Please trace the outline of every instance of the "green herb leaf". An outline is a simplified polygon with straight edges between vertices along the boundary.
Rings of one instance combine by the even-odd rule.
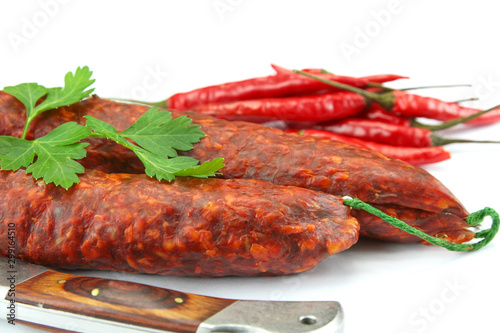
[[[115,128],[111,125],[105,122],[91,116],[84,116],[86,119],[86,126],[92,130],[93,130],[92,136],[97,137],[101,136],[114,141],[130,149],[133,149],[133,144],[128,141],[123,137],[118,134]]]
[[[57,127],[50,132],[46,135],[35,140],[36,141],[42,144],[49,144],[55,146],[63,146],[68,145],[79,142],[81,140],[89,137],[91,133],[91,129],[85,126],[80,125],[75,122],[67,122]]]
[[[0,136],[0,169],[5,170],[11,170],[15,171],[22,167],[26,167],[33,162],[35,155],[32,142],[22,139],[14,137],[6,136]]]
[[[215,176],[221,173],[217,172],[225,166],[223,158],[215,158],[214,160],[208,161],[203,162],[202,164],[195,167],[179,171],[175,173],[175,176],[188,176],[200,178],[206,178]]]
[[[37,179],[42,178],[47,183],[53,183],[67,189],[78,182],[78,174],[84,172],[83,166],[75,160],[86,157],[85,148],[90,144],[79,142],[83,139],[91,137],[106,137],[134,151],[145,166],[146,174],[159,180],[165,179],[171,181],[177,176],[189,176],[203,178],[216,175],[218,170],[224,166],[222,157],[199,165],[196,159],[177,155],[177,151],[186,151],[193,148],[193,144],[199,142],[205,135],[197,125],[193,125],[190,118],[183,116],[172,119],[171,113],[157,108],[150,109],[126,130],[119,132],[111,125],[91,116],[85,116],[88,126],[81,126],[74,122],[69,122],[59,126],[43,137],[31,141],[25,140],[28,128],[33,119],[42,112],[75,103],[90,95],[94,89],[86,89],[95,81],[90,79],[92,72],[86,67],[76,69],[74,76],[70,71],[66,76],[64,88],[46,88],[35,83],[26,83],[15,86],[5,87],[4,91],[14,96],[25,105],[27,111],[25,127],[21,138],[0,135],[0,170],[17,170],[23,167]],[[44,100],[40,103],[40,99],[45,96]]]
[[[192,120],[184,116],[172,119],[169,111],[161,111],[157,108],[151,108],[146,112],[132,125],[124,131],[118,133],[114,127],[109,124],[90,116],[84,116],[87,120],[86,125],[93,130],[92,136],[104,136],[132,150],[144,164],[146,174],[151,177],[155,177],[159,180],[165,179],[171,181],[177,176],[190,176],[203,178],[214,175],[218,170],[224,166],[223,159],[218,159],[198,165],[198,160],[188,157],[177,156],[177,150],[189,150],[193,148],[193,143],[199,142],[205,135],[197,125],[191,125]]]
[[[36,83],[24,83],[14,86],[9,86],[5,87],[3,91],[17,98],[26,108],[27,112],[26,117],[29,118],[33,116],[35,106],[38,100],[45,95],[46,95],[48,90],[44,87]]]
[[[3,91],[16,97],[26,108],[26,121],[22,136],[23,140],[25,138],[30,124],[34,118],[42,112],[75,103],[88,96],[92,93],[94,89],[86,89],[96,80],[90,79],[92,73],[86,65],[85,67],[76,69],[75,74],[68,72],[65,77],[65,86],[62,88],[46,88],[36,83],[24,83],[14,86],[5,87]],[[44,101],[37,105],[36,104],[43,96],[47,96]]]
[[[39,105],[35,109],[33,117],[45,111],[63,106],[66,106],[77,102],[84,98],[88,97],[94,90],[94,88],[85,90],[96,81],[93,79],[91,80],[92,73],[86,65],[82,68],[78,67],[75,72],[75,74],[68,72],[65,77],[65,84],[63,88],[58,87],[48,89],[47,98]]]
[[[132,140],[144,148],[156,154],[171,157],[177,156],[177,150],[186,151],[193,149],[193,143],[197,143],[206,135],[199,130],[199,126],[195,125],[191,125],[192,121],[190,118],[183,116],[171,119],[171,113],[154,107],[150,109],[145,113],[133,124],[121,133],[122,136]]]
[[[27,167],[26,172],[32,174],[35,179],[42,178],[47,183],[53,183],[61,186],[67,189],[78,182],[78,178],[77,173],[84,173],[84,167],[79,163],[74,160],[86,157],[85,147],[89,145],[88,143],[79,143],[80,140],[89,136],[91,132],[89,128],[79,125],[74,122],[68,122],[56,128],[45,136],[32,141],[11,137],[0,137],[0,166],[2,170],[16,170],[22,167]],[[37,158],[33,164],[35,154]]]
[[[194,167],[198,164],[198,160],[190,157],[184,157],[184,156],[168,158],[150,152],[141,148],[134,148],[133,150],[145,166],[145,173],[151,177],[155,177],[159,180],[165,179],[169,181],[174,179],[176,173]]]

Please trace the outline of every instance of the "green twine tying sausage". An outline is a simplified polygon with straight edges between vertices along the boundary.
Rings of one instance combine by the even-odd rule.
[[[414,227],[413,227],[398,219],[386,214],[380,210],[358,199],[347,197],[343,197],[344,204],[355,209],[361,209],[382,219],[388,223],[408,233],[418,237],[434,245],[440,246],[452,251],[464,252],[477,250],[487,245],[495,236],[499,232],[500,220],[499,214],[494,209],[487,207],[481,210],[471,213],[466,219],[467,224],[473,227],[478,226],[487,216],[491,216],[492,222],[491,227],[476,233],[475,238],[481,240],[475,243],[469,244],[463,243],[459,244],[453,243],[443,239],[431,236]]]

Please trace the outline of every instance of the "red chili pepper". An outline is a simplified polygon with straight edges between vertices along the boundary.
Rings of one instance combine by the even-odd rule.
[[[481,112],[479,109],[466,107],[454,102],[447,102],[434,98],[410,94],[403,91],[396,90],[385,94],[393,94],[393,105],[390,111],[394,113],[408,117],[423,117],[437,120],[446,121],[462,118]],[[475,125],[485,125],[500,121],[500,108],[499,108],[472,120],[465,122],[466,124]],[[377,109],[383,107],[374,103],[372,108]]]
[[[434,144],[432,131],[426,129],[414,127],[397,125],[383,122],[364,119],[348,118],[337,121],[318,125],[313,128],[317,129],[327,131],[346,136],[395,146],[418,147],[426,147],[433,146]]]
[[[414,165],[420,165],[434,163],[449,159],[451,157],[450,153],[441,146],[425,147],[404,147],[392,146],[358,139],[349,137],[326,131],[311,129],[300,130],[296,129],[289,129],[285,132],[296,133],[300,133],[305,135],[327,139],[338,141],[376,151],[390,157],[396,158],[405,161]]]
[[[315,68],[305,69],[302,71],[304,72],[316,75],[326,80],[330,80],[335,81],[354,86],[360,88],[368,86],[372,84],[378,85],[387,82],[394,81],[400,79],[406,79],[409,77],[393,74],[380,74],[369,76],[359,77],[341,76],[330,73],[323,70]],[[273,69],[279,74],[288,75],[298,75],[294,71],[272,64]],[[337,78],[338,80],[334,79]]]
[[[277,71],[276,75],[255,78],[205,87],[188,92],[175,94],[166,101],[153,104],[165,107],[165,103],[169,108],[182,111],[190,109],[195,106],[200,105],[255,99],[289,96],[299,94],[313,93],[321,90],[325,90],[329,92],[336,92],[340,90],[323,83],[297,74],[283,68],[273,65],[273,68]],[[357,78],[346,76],[340,76],[329,74],[323,74],[326,78],[348,84],[357,87],[364,87],[369,83],[382,83],[402,78],[402,76],[389,74]]]
[[[411,126],[412,124],[413,118],[400,115],[394,113],[386,110],[376,103],[371,103],[369,107],[364,111],[356,116],[356,118],[368,119],[393,124],[405,126]],[[381,93],[387,91],[392,91],[393,89],[388,88],[382,89],[375,87],[369,87],[364,90],[371,92],[377,92]]]
[[[349,117],[361,112],[367,107],[365,99],[358,94],[347,92],[336,93],[308,96],[276,98],[250,100],[227,103],[211,104],[199,106],[192,108],[193,111],[222,119],[231,120],[242,120],[256,122],[264,122],[274,120],[280,120],[296,122],[320,122]]]
[[[385,110],[378,105],[374,106],[373,102],[368,109],[361,113],[356,116],[363,119],[367,119],[398,125],[406,126],[410,126],[412,122],[412,118],[398,115]]]
[[[319,81],[347,91],[355,92],[363,96],[374,103],[372,108],[381,108],[399,115],[410,117],[423,117],[432,119],[450,121],[478,114],[482,110],[464,107],[454,102],[446,102],[438,99],[410,94],[403,91],[397,90],[378,92],[364,90],[354,86],[326,79],[321,76],[299,71],[295,71],[307,77],[314,78]],[[472,120],[465,122],[466,124],[477,125],[482,125],[489,124],[500,121],[500,107],[498,107]]]
[[[359,88],[363,88],[375,85],[377,86],[383,83],[400,79],[406,79],[409,77],[392,74],[381,74],[369,76],[359,77],[342,76],[329,73],[321,69],[305,69],[304,72],[310,73],[322,78],[325,80],[329,80],[338,82]],[[308,92],[312,92],[326,89],[330,92],[336,92],[342,90],[319,81],[315,79],[316,83],[308,82],[307,84],[304,80],[303,86],[311,89],[316,88]],[[273,69],[279,74],[284,75],[291,75],[301,76],[291,70],[272,64]],[[303,89],[298,93],[307,93],[309,89],[305,90]],[[322,83],[322,85],[318,85],[318,83]]]
[[[470,125],[479,126],[492,124],[500,121],[500,107],[496,107],[487,113],[471,120],[465,122],[465,124]],[[476,114],[482,111],[477,109],[473,109],[473,113],[468,114],[472,115]],[[454,119],[458,119],[460,118],[456,118]],[[463,113],[467,113],[467,110],[466,112]],[[468,116],[463,116],[466,117]]]
[[[365,119],[353,118],[348,118],[328,123],[318,124],[313,127],[316,129],[323,130],[350,137],[357,138],[363,140],[386,144],[394,146],[413,147],[421,147],[440,146],[453,143],[500,143],[493,141],[477,141],[457,139],[450,139],[441,137],[434,134],[432,130],[423,128],[399,125]]]

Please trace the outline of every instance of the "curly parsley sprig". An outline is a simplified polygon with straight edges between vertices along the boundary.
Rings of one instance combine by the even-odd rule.
[[[198,142],[206,135],[195,125],[191,125],[191,119],[184,116],[172,119],[170,112],[153,108],[149,110],[127,129],[118,133],[113,126],[94,117],[86,116],[86,126],[71,122],[60,125],[46,135],[31,141],[25,139],[28,129],[34,118],[45,111],[75,103],[89,96],[94,89],[87,89],[95,80],[91,79],[92,72],[86,67],[76,69],[74,74],[70,72],[66,74],[64,88],[46,88],[36,83],[25,83],[14,86],[5,87],[3,91],[16,97],[26,108],[26,121],[21,139],[10,136],[0,136],[0,170],[17,170],[23,167],[37,179],[41,178],[47,183],[53,183],[67,189],[79,181],[78,174],[84,173],[84,168],[77,160],[85,157],[88,144],[80,141],[92,137],[108,138],[132,150],[145,165],[145,171],[148,176],[171,181],[177,176],[188,176],[202,178],[213,176],[224,166],[222,157],[199,164],[197,159],[177,155],[177,151],[187,151],[193,148],[193,144]]]

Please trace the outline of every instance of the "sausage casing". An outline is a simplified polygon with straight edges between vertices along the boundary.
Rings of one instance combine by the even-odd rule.
[[[328,256],[348,248],[357,241],[359,226],[340,199],[332,195],[300,188],[281,186],[262,181],[239,179],[232,180],[183,178],[170,182],[159,182],[144,175],[110,174],[89,170],[81,176],[79,183],[68,190],[36,180],[22,170],[15,171],[0,171],[0,190],[5,199],[0,202],[0,255],[8,256],[8,229],[15,230],[15,255],[21,259],[38,264],[69,269],[95,269],[183,276],[276,275],[295,273],[311,269]]]
[[[398,215],[409,217],[405,212],[409,208],[434,213],[435,220],[425,217],[428,223],[421,223],[424,232],[437,230],[432,224],[439,226],[447,221],[441,217],[455,215],[454,229],[463,230],[463,234],[457,231],[456,241],[470,240],[471,233],[467,230],[468,226],[464,219],[469,213],[454,195],[437,179],[422,169],[372,151],[329,140],[301,136],[247,122],[230,122],[190,112],[171,111],[173,116],[188,115],[206,135],[192,150],[180,154],[193,157],[203,162],[218,157],[224,157],[226,165],[221,171],[224,178],[243,178],[265,180],[276,184],[301,187],[342,196],[346,195],[357,198],[371,204],[391,205],[393,211],[399,207],[402,211]],[[47,112],[35,119],[30,135],[40,137],[56,126],[68,121],[85,122],[84,115],[90,115],[110,123],[119,130],[125,130],[146,111],[148,107],[131,104],[119,103],[94,97],[64,108]],[[131,151],[106,139],[92,139],[87,151],[87,158],[81,162],[87,168],[110,172],[143,173],[143,165]],[[401,241],[416,241],[414,237],[407,237],[405,232],[391,229],[391,234],[384,234],[386,228],[377,226],[372,217],[368,217],[365,224],[365,214],[360,214],[359,221],[364,235],[373,235],[379,239],[392,241],[400,237]],[[419,222],[411,219],[404,221],[411,224]],[[17,129],[13,127],[7,131],[15,133]],[[4,94],[1,98],[8,99]]]

